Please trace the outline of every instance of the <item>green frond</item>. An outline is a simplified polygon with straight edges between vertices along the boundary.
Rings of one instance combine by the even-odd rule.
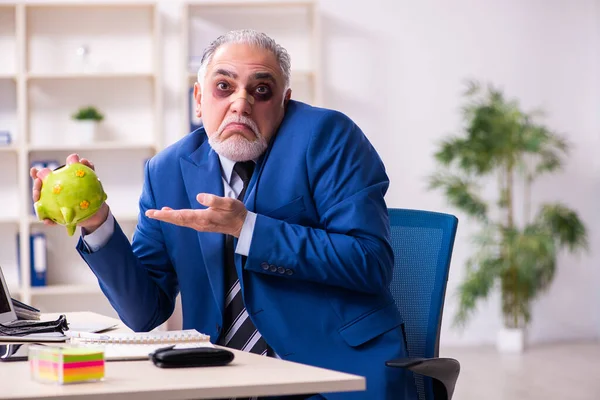
[[[477,194],[477,189],[474,183],[467,180],[450,174],[438,173],[429,178],[429,189],[439,189],[443,190],[449,203],[471,216],[477,219],[485,221],[487,218],[487,204]]]
[[[559,170],[562,166],[562,161],[560,157],[556,152],[548,150],[544,150],[539,153],[539,161],[535,167],[535,176],[540,175],[544,173],[551,172]]]
[[[543,173],[556,171],[561,168],[563,163],[562,158],[568,154],[569,146],[566,140],[560,136],[552,132],[545,127],[540,125],[533,125],[528,123],[524,126],[523,133],[523,150],[528,153],[535,156],[536,162],[534,169],[536,177]]]
[[[522,129],[521,135],[522,143],[522,147],[525,152],[535,154],[540,152],[546,145],[548,141],[548,137],[547,132],[543,127],[532,125],[525,123]]]
[[[527,290],[523,290],[523,297],[528,300],[533,299],[539,292],[548,288],[554,277],[556,269],[556,253],[555,242],[551,234],[544,227],[533,224],[528,226],[519,236],[515,246],[515,264],[517,267],[519,281]]]
[[[480,233],[472,236],[471,241],[475,248],[486,251],[491,252],[496,251],[499,247],[502,241],[502,236],[501,227],[493,222],[488,220],[484,222],[482,227]]]
[[[471,79],[467,79],[469,80],[465,80],[465,84],[466,88],[464,92],[464,96],[469,97],[474,95],[478,93],[481,89],[481,85],[478,81]]]
[[[499,279],[506,264],[500,251],[501,245],[501,233],[498,225],[491,223],[484,223],[481,231],[477,234],[472,236],[471,240],[474,246],[477,250],[466,262],[466,278],[458,289],[459,303],[459,309],[452,324],[458,327],[463,326],[476,307],[477,300],[487,297],[495,282]]]
[[[451,137],[440,142],[438,151],[436,151],[435,156],[436,160],[443,166],[449,166],[454,163],[467,173],[480,175],[486,173],[492,169],[494,160],[489,157],[490,146],[486,144],[487,138],[477,141],[467,138]]]
[[[556,269],[556,251],[554,239],[548,230],[537,224],[532,224],[527,226],[522,230],[514,228],[506,229],[503,244],[503,253],[506,258],[506,265],[501,277],[502,307],[506,325],[514,328],[521,327],[529,322],[530,314],[529,309],[531,301],[542,291],[548,288],[554,277]]]
[[[541,208],[538,218],[539,223],[546,228],[561,247],[565,245],[571,252],[575,252],[579,250],[587,250],[588,246],[587,231],[585,226],[576,212],[561,204],[544,204]]]
[[[463,327],[468,319],[475,310],[477,303],[480,299],[486,298],[500,274],[504,263],[501,258],[497,258],[490,254],[483,252],[473,257],[469,262],[472,266],[465,279],[458,289],[459,297],[459,308],[458,312],[455,316],[453,323],[454,327]]]
[[[439,146],[439,150],[435,153],[435,157],[441,164],[445,166],[449,166],[455,159],[459,157],[461,153],[464,146],[464,140],[455,137],[451,137],[440,142]]]

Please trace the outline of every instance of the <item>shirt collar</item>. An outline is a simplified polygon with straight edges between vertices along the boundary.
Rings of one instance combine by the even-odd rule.
[[[231,178],[233,170],[235,163],[235,161],[230,160],[227,158],[220,155],[219,156],[220,162],[222,175],[225,180],[229,185],[231,182]]]

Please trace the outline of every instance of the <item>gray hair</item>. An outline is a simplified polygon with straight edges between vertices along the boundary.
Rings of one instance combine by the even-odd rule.
[[[220,46],[230,43],[247,44],[271,51],[275,56],[283,74],[285,82],[286,91],[290,85],[290,80],[291,60],[290,56],[285,48],[278,44],[270,37],[264,33],[248,29],[238,30],[230,31],[214,40],[204,51],[201,60],[201,64],[198,71],[197,76],[198,81],[202,87],[208,65],[211,61],[215,53]]]

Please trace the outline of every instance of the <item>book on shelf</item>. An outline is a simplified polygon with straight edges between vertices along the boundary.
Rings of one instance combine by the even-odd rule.
[[[9,131],[0,130],[0,146],[10,146],[12,143],[12,137]]]
[[[46,234],[39,232],[41,233],[32,233],[30,236],[30,286],[35,287],[46,286],[47,280],[46,281],[47,271],[47,243]],[[17,234],[17,258],[19,278],[19,282],[21,282],[21,277],[20,270],[21,272],[20,241],[20,234]]]

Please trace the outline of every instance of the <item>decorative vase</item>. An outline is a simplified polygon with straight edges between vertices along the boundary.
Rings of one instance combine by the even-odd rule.
[[[77,48],[76,53],[78,57],[78,61],[79,72],[84,73],[90,73],[91,71],[90,65],[89,56],[90,51],[88,46],[85,44],[83,44]]]
[[[77,120],[75,126],[76,126],[75,135],[76,141],[81,144],[89,144],[95,142],[96,138],[96,134],[97,128],[98,123],[93,120]]]
[[[523,353],[525,349],[526,339],[526,332],[524,329],[516,328],[502,328],[497,335],[497,349],[500,353],[509,354],[519,354]]]

